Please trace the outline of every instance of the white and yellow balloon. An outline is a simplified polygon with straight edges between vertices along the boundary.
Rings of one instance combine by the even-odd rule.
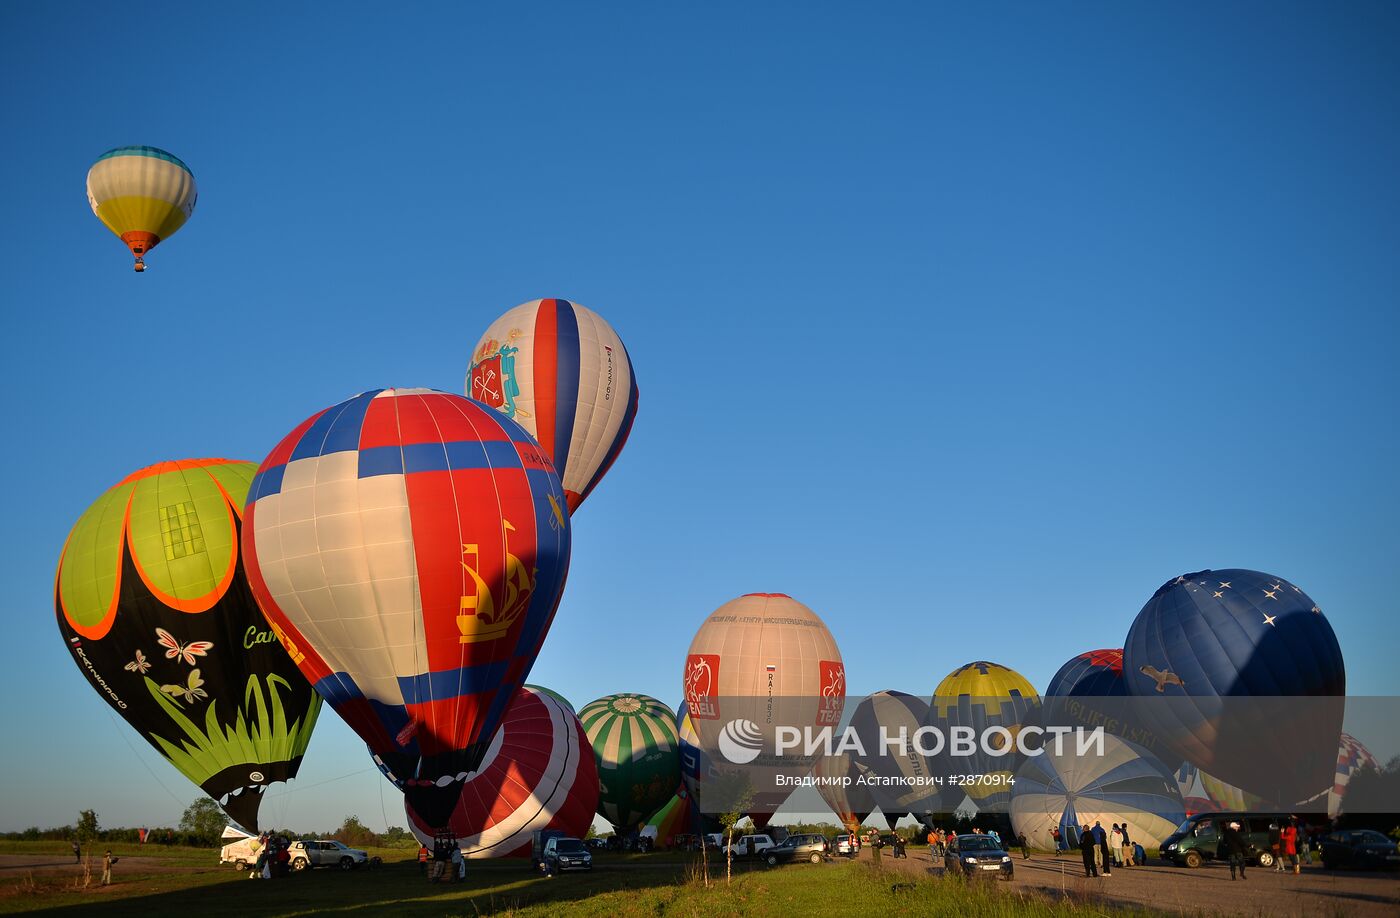
[[[198,190],[191,171],[180,159],[165,151],[151,146],[126,146],[105,152],[90,169],[87,178],[87,196],[94,214],[127,245],[135,258],[135,271],[145,271],[144,254],[181,228],[194,211]]]

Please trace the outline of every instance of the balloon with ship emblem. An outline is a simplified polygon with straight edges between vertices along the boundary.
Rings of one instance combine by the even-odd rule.
[[[526,678],[555,614],[567,572],[571,535],[561,485],[547,456],[518,424],[468,398],[425,389],[372,389],[313,415],[289,433],[264,460],[250,490],[242,540],[252,589],[269,620],[284,633],[297,664],[323,697],[404,785],[407,801],[429,827],[445,828],[467,777],[479,768],[507,709]]]
[[[630,433],[638,408],[638,391],[633,366],[625,346],[613,328],[595,312],[567,300],[550,298],[530,301],[513,308],[493,322],[475,346],[466,378],[466,395],[487,404],[521,424],[551,457],[561,478],[571,513],[586,499],[617,459]]]
[[[95,691],[170,763],[219,803],[233,821],[256,833],[262,796],[268,785],[296,777],[320,709],[321,699],[293,663],[254,602],[239,545],[242,509],[255,469],[253,463],[219,459],[193,459],[159,463],[133,473],[108,490],[82,514],[69,535],[59,559],[55,588],[57,623],[77,667]]]
[[[531,856],[533,833],[550,828],[581,839],[591,825],[598,798],[598,777],[591,747],[575,712],[552,692],[527,686],[520,688],[478,769],[464,783],[445,830],[456,839],[466,859]],[[436,839],[435,828],[420,817],[406,798],[405,809],[411,832],[431,849]]]
[[[194,211],[197,195],[195,180],[189,167],[176,156],[153,146],[126,146],[109,150],[90,168],[87,178],[87,197],[94,215],[128,247],[135,259],[134,268],[138,273],[145,271],[144,255],[182,227]]]
[[[1332,785],[1343,714],[1346,679],[1342,655],[1336,636],[1318,604],[1297,586],[1273,575],[1244,569],[1202,570],[1170,579],[1151,596],[1131,625],[1124,648],[1123,672],[1136,714],[1159,740],[1154,752],[1171,761],[1187,760],[1220,781],[1277,806],[1289,807],[1312,801],[1314,812],[1326,812],[1326,792]]]

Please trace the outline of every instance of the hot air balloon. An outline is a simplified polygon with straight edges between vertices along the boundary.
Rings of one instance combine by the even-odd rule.
[[[870,784],[870,794],[892,829],[899,818],[912,813],[925,818],[944,811],[940,795],[942,785],[936,782],[935,761],[926,751],[933,748],[933,739],[918,734],[929,722],[930,705],[922,699],[898,691],[883,691],[869,696],[862,700],[853,714],[848,729],[854,731],[865,753],[857,758],[858,768]]]
[[[853,834],[877,807],[868,784],[858,783],[861,774],[856,757],[848,751],[818,758],[812,770],[812,775],[818,793],[835,814],[843,827]]]
[[[636,828],[666,803],[680,783],[679,754],[675,715],[665,704],[649,696],[635,693],[621,693],[602,697],[584,706],[579,716],[593,748],[599,776],[600,794],[597,812],[610,822],[621,835]]]
[[[753,593],[731,600],[706,618],[691,643],[683,672],[683,690],[691,721],[721,776],[701,786],[697,795],[702,813],[724,813],[749,794],[752,802],[745,808],[757,826],[771,816],[792,791],[788,779],[804,777],[815,764],[816,753],[807,753],[805,746],[776,753],[780,729],[812,732],[835,731],[844,710],[845,674],[840,651],[824,623],[810,608],[782,593]]]
[[[563,299],[539,299],[516,306],[492,323],[475,347],[466,379],[466,395],[490,405],[522,425],[550,456],[562,479],[570,513],[576,510],[612,466],[628,438],[638,407],[638,391],[630,357],[614,329],[596,313]]]
[[[1293,583],[1261,572],[1232,569],[1183,574],[1160,587],[1134,619],[1124,649],[1124,676],[1142,719],[1164,745],[1156,751],[1166,760],[1187,760],[1220,780],[1282,807],[1317,798],[1331,785],[1343,710],[1345,669],[1336,637],[1317,604]]]
[[[975,661],[959,667],[941,681],[934,692],[929,721],[950,739],[940,758],[952,788],[961,787],[981,811],[1004,811],[1010,797],[1014,773],[1022,758],[1012,746],[1022,727],[1039,719],[1039,698],[1030,683],[1018,673],[1000,664],[984,661]],[[959,728],[972,728],[976,750],[971,756],[954,756],[950,754],[953,731]]]
[[[1126,684],[1123,679],[1123,649],[1101,649],[1080,654],[1065,663],[1053,676],[1045,692],[1045,697],[1118,697],[1127,695]]]
[[[1200,770],[1189,763],[1181,763],[1175,774],[1178,790],[1182,799],[1187,817],[1209,812],[1219,811],[1221,807],[1210,798],[1202,783]]]
[[[700,812],[697,795],[699,788],[703,782],[718,774],[693,725],[686,703],[682,701],[677,710],[677,726],[679,758],[682,784],[694,816],[696,832],[710,832],[719,831],[718,821]]]
[[[469,399],[428,389],[368,391],[312,416],[286,436],[261,465],[249,493],[242,543],[254,594],[308,680],[393,772],[403,778],[409,805],[432,828],[446,827],[468,775],[479,769],[504,713],[528,674],[557,608],[568,566],[571,532],[559,480],[547,458],[520,425]]]
[[[642,835],[651,837],[658,846],[671,848],[677,835],[694,833],[696,825],[696,814],[687,790],[682,785],[676,792],[648,821],[642,831]]]
[[[1095,822],[1128,824],[1130,839],[1149,849],[1158,847],[1185,820],[1185,812],[1174,775],[1155,758],[1128,741],[1106,733],[1103,756],[1093,753],[1078,755],[1074,743],[1065,743],[1057,754],[1054,744],[1047,744],[1038,756],[1028,757],[1018,771],[1010,803],[1010,816],[1014,832],[1034,842],[1048,842],[1052,828],[1058,828],[1065,839],[1077,839],[1077,827]]]
[[[1329,818],[1334,818],[1342,812],[1347,787],[1353,775],[1362,770],[1379,770],[1379,763],[1369,750],[1351,735],[1343,731],[1340,741],[1333,788],[1329,791],[1327,806],[1327,814]]]
[[[234,821],[256,833],[261,796],[270,783],[295,778],[320,709],[320,698],[296,668],[262,616],[250,592],[239,547],[242,506],[256,466],[220,458],[163,462],[134,472],[102,495],[80,518],[69,535],[58,564],[55,594],[57,623],[78,668],[101,697],[173,765],[219,803]]]
[[[593,754],[581,724],[573,711],[551,694],[524,686],[517,692],[478,769],[461,786],[460,796],[445,827],[434,827],[416,813],[406,797],[405,807],[410,829],[422,844],[432,847],[436,838],[447,833],[454,836],[466,858],[530,857],[534,831],[552,828],[580,838],[590,827],[597,804],[598,783]]]
[[[550,689],[537,685],[526,684],[525,688],[532,689],[537,692],[551,696],[553,698],[568,709],[572,713],[576,713],[573,704],[566,699],[563,695]]]
[[[135,271],[145,271],[144,255],[183,226],[195,208],[197,193],[194,177],[186,164],[169,152],[150,146],[128,146],[113,149],[103,154],[89,171],[87,178],[87,196],[94,214],[127,245],[135,258]]]

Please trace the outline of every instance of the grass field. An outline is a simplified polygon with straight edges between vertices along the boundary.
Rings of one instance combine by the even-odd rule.
[[[706,889],[698,863],[689,855],[599,855],[594,872],[547,879],[534,874],[522,862],[469,864],[466,883],[431,885],[420,874],[412,853],[401,849],[372,851],[386,860],[380,869],[351,871],[318,870],[271,881],[251,881],[227,867],[214,867],[209,849],[113,847],[119,858],[112,887],[75,888],[82,870],[69,864],[59,873],[10,867],[0,872],[0,913],[36,912],[46,916],[189,916],[307,915],[316,914],[436,916],[510,915],[531,918],[564,914],[608,918],[619,916],[798,915],[956,915],[960,918],[1008,918],[1025,915],[1081,916],[1123,914],[1095,901],[1051,900],[1021,894],[1005,884],[922,879],[870,869],[866,863],[739,867],[732,886],[725,886],[722,862],[711,865],[712,884]],[[53,855],[52,863],[71,862],[71,852],[61,843],[3,843],[0,855]],[[159,859],[148,866],[137,858]]]

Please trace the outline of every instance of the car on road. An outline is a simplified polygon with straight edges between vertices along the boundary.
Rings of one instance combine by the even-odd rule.
[[[1225,826],[1232,822],[1238,822],[1246,840],[1249,862],[1265,868],[1273,866],[1274,860],[1270,842],[1271,826],[1283,826],[1291,817],[1287,814],[1212,813],[1187,818],[1170,837],[1164,840],[1159,852],[1162,859],[1195,869],[1207,861],[1215,860]]]
[[[562,836],[550,837],[545,843],[541,860],[541,868],[548,874],[555,874],[575,870],[592,871],[592,855],[582,841],[574,837]]]
[[[288,848],[291,869],[298,871],[316,867],[337,867],[343,870],[350,870],[369,863],[369,858],[366,851],[350,848],[339,841],[331,840],[293,841]]]
[[[730,846],[730,853],[735,857],[760,854],[775,846],[771,836],[764,834],[752,834],[743,836],[733,842]]]
[[[798,834],[790,836],[782,842],[766,850],[763,854],[764,861],[770,866],[793,861],[808,861],[814,864],[822,862],[830,849],[830,844],[824,835],[817,834]]]
[[[1319,845],[1320,857],[1324,866],[1330,869],[1345,868],[1370,869],[1400,869],[1400,849],[1395,840],[1375,830],[1342,830],[1330,834],[1322,838]]]
[[[1010,880],[1014,875],[1014,864],[1011,857],[993,837],[987,835],[971,834],[957,836],[947,847],[944,859],[945,872],[959,871],[966,876],[986,875],[994,871],[999,879]]]

